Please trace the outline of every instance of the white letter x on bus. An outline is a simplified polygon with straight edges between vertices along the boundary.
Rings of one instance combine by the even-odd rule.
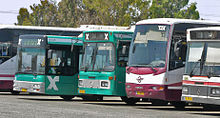
[[[58,91],[58,89],[56,85],[56,82],[59,82],[59,76],[55,76],[54,79],[50,76],[47,76],[49,81],[50,81],[50,84],[47,89],[52,89],[52,88],[57,91]]]
[[[38,39],[38,41],[37,45],[40,45],[41,41],[41,39]]]
[[[105,33],[105,40],[108,40],[108,33]]]

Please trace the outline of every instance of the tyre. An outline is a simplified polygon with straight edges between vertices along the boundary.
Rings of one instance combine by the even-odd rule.
[[[137,98],[129,98],[125,96],[122,96],[121,99],[122,101],[129,105],[134,105],[139,101],[141,100]]]
[[[14,95],[19,95],[20,92],[18,91],[11,91],[11,94]]]
[[[68,101],[73,100],[71,99],[75,97],[76,96],[66,95],[61,95],[63,96],[59,96],[66,101]]]

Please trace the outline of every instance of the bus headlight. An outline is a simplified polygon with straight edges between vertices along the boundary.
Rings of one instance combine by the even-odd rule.
[[[110,89],[110,81],[106,80],[101,80],[100,83],[100,88],[105,89]]]
[[[188,87],[183,87],[182,90],[183,95],[184,94],[188,94]]]
[[[101,87],[108,87],[108,82],[105,81],[101,81]]]
[[[13,87],[17,87],[17,85],[14,81]]]
[[[126,88],[131,88],[131,86],[129,85],[127,85]]]
[[[40,89],[40,84],[33,84],[33,88],[36,89]]]
[[[211,94],[216,95],[220,95],[220,89],[218,88],[212,88],[211,90]]]
[[[81,87],[83,86],[83,80],[79,80],[78,82],[78,86]]]
[[[153,90],[157,90],[157,87],[155,86],[152,87]]]
[[[164,87],[162,86],[153,86],[150,88],[156,91],[163,91],[164,89]]]

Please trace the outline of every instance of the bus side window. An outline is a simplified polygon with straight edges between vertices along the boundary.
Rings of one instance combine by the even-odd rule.
[[[186,51],[187,46],[186,44],[186,40],[185,36],[182,36],[178,37],[174,37],[172,41],[171,42],[170,58],[169,65],[169,70],[178,69],[176,68],[184,67],[185,63]]]
[[[48,64],[47,67],[47,72],[48,74],[57,75],[65,75],[63,76],[69,75],[73,75],[75,73],[74,70],[74,62],[75,64],[74,59],[75,58],[73,54],[72,52],[71,54],[70,47],[64,46],[66,47],[60,47],[59,49],[58,45],[56,49],[53,49],[55,48],[48,50],[47,63]]]
[[[127,66],[128,58],[129,50],[130,42],[126,41],[127,42],[123,41],[125,42],[120,41],[119,44],[118,49],[118,53],[117,51],[118,55],[118,58],[117,59],[118,65],[122,67],[126,67]]]

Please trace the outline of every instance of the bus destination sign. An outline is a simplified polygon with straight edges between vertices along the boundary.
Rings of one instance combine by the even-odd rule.
[[[45,41],[43,40],[45,39],[38,38],[36,39],[19,39],[18,45],[24,46],[27,47],[39,47],[43,46]]]
[[[220,31],[213,31],[209,30],[211,31],[191,31],[190,34],[190,39],[193,40],[204,40],[202,39],[211,40],[220,40]]]
[[[90,33],[85,33],[85,40],[109,40],[109,33],[107,32],[88,32]]]

